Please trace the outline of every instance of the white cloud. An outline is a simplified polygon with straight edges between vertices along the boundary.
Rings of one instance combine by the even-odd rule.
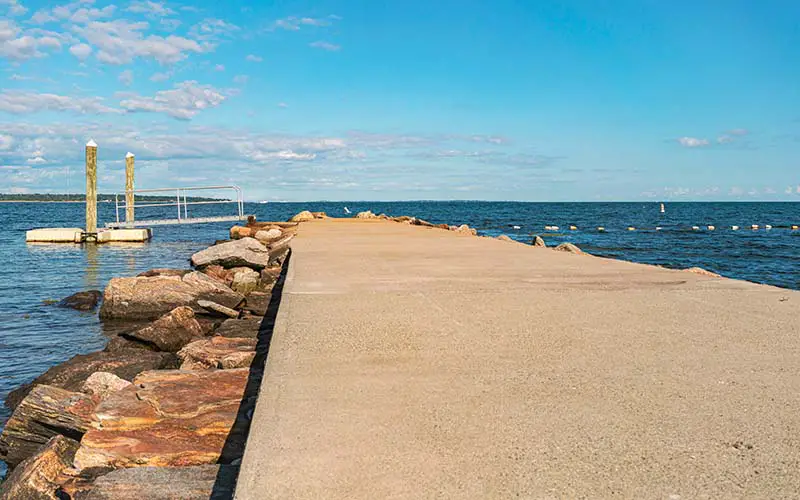
[[[217,64],[216,66],[215,64],[214,70],[218,72],[224,72],[225,70],[225,66],[222,64]]]
[[[165,81],[171,78],[173,73],[169,72],[157,72],[152,75],[149,79],[154,82],[160,82]]]
[[[92,47],[84,43],[78,43],[70,47],[69,52],[74,56],[80,60],[85,60],[92,52]]]
[[[167,7],[161,2],[157,2],[146,0],[133,0],[127,9],[128,12],[144,14],[148,16],[157,17],[163,17],[173,15],[175,12],[171,9]]]
[[[287,103],[283,102],[280,102],[276,105],[279,107],[284,109],[289,107]]]
[[[18,0],[0,0],[0,6],[6,6],[8,15],[13,16],[18,16],[22,15],[26,13],[28,9],[21,5]]]
[[[7,20],[0,20],[0,56],[19,61],[47,56],[47,53],[43,50],[61,50],[61,40],[51,32],[36,30],[26,30],[24,33],[13,21]]]
[[[86,23],[93,20],[112,17],[116,9],[116,5],[109,5],[101,9],[83,7],[83,5],[94,3],[91,1],[78,0],[73,2],[48,9],[43,9],[38,11],[31,17],[30,21],[36,24],[42,24],[50,22],[70,21],[73,23]]]
[[[132,70],[124,70],[119,74],[118,79],[122,84],[128,87],[132,85],[134,78]]]
[[[0,111],[18,114],[32,113],[43,111],[69,111],[81,113],[120,113],[120,110],[106,106],[102,103],[103,99],[98,97],[78,97],[23,91],[2,91],[0,95]]]
[[[179,27],[182,24],[180,20],[176,19],[160,19],[160,24],[165,30],[169,31],[173,31]]]
[[[682,146],[691,148],[698,147],[708,146],[710,142],[706,139],[703,139],[691,137],[682,137],[677,140]]]
[[[189,120],[202,110],[217,106],[225,100],[225,96],[212,86],[204,85],[198,85],[196,81],[186,81],[176,85],[176,89],[159,91],[152,97],[132,95],[120,102],[120,106],[130,111],[163,113],[178,119]]]
[[[245,84],[249,81],[249,77],[246,75],[236,75],[233,79],[234,83],[241,84]]]
[[[123,20],[116,20],[108,22],[94,21],[85,26],[73,28],[76,32],[98,49],[96,56],[99,61],[117,65],[130,63],[137,57],[154,59],[162,64],[169,64],[178,62],[186,58],[188,53],[200,53],[208,51],[211,47],[199,44],[197,41],[182,37],[171,35],[164,37],[155,35],[143,36],[142,31],[148,28],[149,24],[145,22],[130,23]]]
[[[47,159],[46,161],[42,156],[36,156],[32,158],[29,158],[26,162],[31,165],[38,165],[42,164],[47,163]]]
[[[290,16],[285,18],[277,20],[271,25],[271,29],[281,29],[295,31],[299,30],[301,26],[328,26],[331,24],[331,20],[340,19],[338,16],[330,16],[326,18],[318,18],[304,17]]]
[[[14,138],[10,135],[8,135],[0,134],[0,151],[5,151],[10,149],[14,143]]]
[[[232,35],[237,32],[241,29],[237,26],[220,19],[212,18],[206,18],[191,28],[189,32],[191,36],[201,40],[216,40],[220,38],[234,36]]]
[[[327,51],[336,51],[340,50],[341,46],[339,45],[324,41],[317,41],[309,44],[310,47],[317,48]]]
[[[263,58],[259,56],[252,54],[248,54],[250,55],[246,56],[246,60],[250,62],[262,62],[263,60]]]

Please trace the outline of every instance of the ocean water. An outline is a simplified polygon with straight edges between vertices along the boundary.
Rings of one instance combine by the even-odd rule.
[[[246,204],[245,213],[256,215],[259,220],[284,220],[301,210],[324,211],[332,216],[343,217],[345,205],[354,213],[365,210],[393,215],[413,215],[435,223],[468,224],[488,236],[506,235],[528,243],[535,234],[542,234],[549,246],[568,241],[595,255],[678,268],[699,266],[729,277],[800,290],[800,231],[791,231],[789,225],[800,224],[800,203],[668,203],[664,215],[659,212],[658,203],[534,203],[512,202],[333,202]],[[25,230],[40,227],[82,227],[84,205],[71,203],[0,203],[0,328],[0,399],[19,384],[30,381],[49,367],[78,354],[103,348],[107,338],[95,313],[82,313],[48,304],[81,290],[102,289],[111,277],[134,275],[155,267],[187,268],[189,255],[228,235],[229,223],[155,227],[153,241],[139,244],[77,245],[25,244]],[[100,203],[99,218],[103,223],[114,219],[114,204]],[[219,207],[201,206],[194,215],[221,215]],[[157,208],[147,212],[147,218],[168,217]],[[715,225],[716,231],[692,231],[692,226]],[[4,407],[0,407],[0,427],[10,415]],[[545,224],[561,226],[559,231],[544,231]],[[758,231],[749,230],[751,223],[762,226]],[[576,232],[567,230],[572,223],[579,228]],[[597,232],[597,226],[605,226],[606,232]],[[732,224],[743,228],[732,232]],[[773,229],[762,229],[768,223]]]

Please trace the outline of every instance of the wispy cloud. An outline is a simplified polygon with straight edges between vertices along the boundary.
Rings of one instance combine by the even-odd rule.
[[[269,28],[274,29],[281,29],[295,31],[300,30],[301,26],[319,27],[331,25],[332,21],[342,19],[338,16],[333,15],[321,18],[305,17],[291,16],[274,21]]]
[[[259,63],[263,61],[263,58],[259,56],[252,54],[250,54],[245,57],[246,61]]]
[[[25,14],[28,9],[21,5],[18,0],[0,0],[0,8],[1,10],[4,6],[7,10],[7,14],[10,16],[20,16]]]
[[[677,139],[680,144],[685,147],[690,148],[694,148],[707,146],[711,143],[707,139],[703,138],[699,138],[684,136]]]
[[[203,110],[215,107],[222,103],[227,98],[217,89],[208,85],[200,85],[195,81],[186,81],[176,85],[175,89],[159,91],[152,97],[133,94],[126,95],[120,103],[121,107],[132,112],[147,112],[162,113],[177,119],[188,120],[192,118],[198,113]]]
[[[309,44],[310,47],[317,48],[327,51],[337,51],[341,49],[341,46],[339,45],[324,41],[316,41]]]
[[[173,15],[175,12],[171,9],[165,6],[164,2],[158,2],[146,0],[133,0],[125,11],[136,13],[144,14],[150,17],[163,17]]]
[[[103,99],[98,97],[82,97],[68,96],[46,93],[40,93],[24,91],[2,91],[0,95],[0,110],[16,114],[25,114],[46,111],[67,111],[81,113],[121,113],[119,109],[112,108],[103,104]]]
[[[132,70],[124,70],[119,74],[118,79],[119,82],[128,87],[132,85],[134,79]]]

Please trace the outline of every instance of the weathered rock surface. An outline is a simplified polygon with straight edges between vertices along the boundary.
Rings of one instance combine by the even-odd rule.
[[[258,316],[265,316],[271,300],[271,294],[266,292],[255,291],[247,295],[243,309],[244,310]]]
[[[169,276],[181,277],[191,272],[191,270],[182,269],[160,268],[156,268],[141,273],[136,276],[141,277]]]
[[[255,349],[257,341],[255,338],[232,338],[220,336],[215,336],[210,338],[198,340],[190,343],[177,353],[182,362],[180,369],[185,370],[229,369],[248,367],[252,364],[255,354]]]
[[[200,272],[191,272],[182,277],[170,276],[119,278],[111,279],[104,293],[103,305],[100,310],[100,317],[106,319],[155,319],[180,306],[189,306],[197,312],[202,310],[197,304],[198,300],[210,300],[231,308],[238,306],[245,299],[242,295],[235,292],[217,280]]]
[[[135,379],[133,386],[113,394],[97,406],[96,415],[100,422],[98,427],[90,430],[84,435],[75,457],[75,466],[80,469],[91,467],[104,467],[179,466],[212,464],[220,460],[223,446],[233,425],[243,397],[249,373],[248,368],[225,370],[182,371],[178,370],[144,372]]]
[[[397,217],[391,218],[396,222],[402,223],[411,224],[414,222],[415,218],[407,216],[399,216]]]
[[[496,239],[507,242],[513,242],[515,241],[508,236],[506,235],[499,235],[501,236],[497,236]]]
[[[267,268],[262,270],[260,274],[260,282],[262,289],[267,286],[271,288],[277,280],[281,273],[282,269],[279,265],[275,267]]]
[[[260,230],[255,233],[254,237],[259,241],[265,244],[271,243],[271,242],[281,238],[283,234],[282,230],[275,228],[265,230]]]
[[[221,316],[226,316],[232,318],[238,318],[239,314],[237,310],[229,308],[215,302],[204,300],[198,301],[198,305],[204,309],[207,313],[220,315]]]
[[[544,240],[541,236],[535,236],[532,242],[532,246],[537,247],[546,247],[546,244]]]
[[[10,467],[14,467],[29,457],[37,453],[38,449],[54,436],[61,435],[77,440],[90,428],[97,423],[94,413],[96,402],[91,396],[46,385],[38,385],[19,403],[0,436],[0,459],[6,461]]]
[[[94,373],[87,378],[82,387],[82,392],[91,395],[97,396],[100,400],[105,399],[109,395],[132,385],[131,382],[120,378],[112,373],[99,371]]]
[[[187,306],[181,306],[174,309],[145,327],[122,335],[123,336],[152,346],[161,351],[168,352],[176,352],[195,338],[204,335],[201,325],[197,322],[193,309]]]
[[[17,466],[0,485],[0,499],[7,500],[53,500],[57,499],[56,493],[59,487],[58,480],[60,474],[66,469],[70,467],[79,443],[72,439],[58,435],[51,438],[33,455],[26,459]]]
[[[269,260],[269,253],[266,247],[256,239],[249,237],[245,237],[240,239],[212,246],[192,255],[191,261],[194,266],[200,268],[214,264],[227,268],[243,266],[252,268],[258,270],[268,266]]]
[[[250,293],[257,289],[259,285],[260,273],[249,268],[245,268],[235,272],[231,287],[233,290],[246,296]]]
[[[103,294],[98,290],[89,290],[87,291],[78,292],[63,299],[58,304],[59,307],[71,308],[81,311],[91,311],[96,307]]]
[[[454,231],[460,234],[475,235],[477,235],[477,230],[473,228],[471,228],[466,224],[462,224],[462,225],[457,227]]]
[[[309,211],[302,211],[289,219],[289,222],[302,222],[312,220],[316,217]]]
[[[230,230],[230,236],[231,240],[241,239],[245,237],[253,237],[258,230],[258,228],[251,227],[233,226]]]
[[[710,277],[720,277],[722,276],[718,274],[699,267],[694,267],[683,270],[686,272],[689,272]]]
[[[413,225],[428,227],[435,227],[435,225],[431,223],[421,219],[416,218],[413,222]]]
[[[368,210],[367,211],[359,212],[355,217],[355,218],[360,219],[376,219],[377,215],[372,212]]]
[[[210,265],[205,267],[200,271],[207,275],[219,281],[229,287],[230,287],[233,281],[234,273],[230,270],[218,265]]]
[[[260,329],[263,318],[248,318],[246,319],[229,319],[224,321],[217,329],[214,334],[218,336],[228,337],[232,338],[236,337],[247,338],[256,338]]]
[[[324,212],[312,212],[312,216],[313,215],[315,219],[324,219],[328,218],[327,214]]]
[[[100,351],[82,355],[77,355],[65,362],[52,367],[29,384],[24,385],[9,393],[6,399],[6,406],[14,410],[35,385],[43,384],[49,385],[72,391],[80,391],[88,377],[98,371],[109,372],[125,380],[131,380],[142,371],[176,367],[177,358],[172,354],[155,352],[139,349],[122,348],[114,351]]]
[[[81,500],[117,500],[124,499],[169,500],[220,500],[233,498],[235,483],[238,473],[239,465],[200,465],[187,467],[141,467],[116,470],[100,477],[95,481],[92,488]]]
[[[585,253],[575,245],[571,243],[562,243],[555,247],[556,251],[568,252],[578,254],[583,254]]]

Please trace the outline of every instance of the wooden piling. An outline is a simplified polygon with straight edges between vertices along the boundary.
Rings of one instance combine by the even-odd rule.
[[[129,151],[126,156],[126,181],[125,185],[126,195],[126,208],[125,219],[126,223],[134,223],[134,161],[135,155]]]
[[[97,234],[97,144],[91,139],[86,145],[85,153],[86,159],[86,223],[85,229],[86,233]]]

